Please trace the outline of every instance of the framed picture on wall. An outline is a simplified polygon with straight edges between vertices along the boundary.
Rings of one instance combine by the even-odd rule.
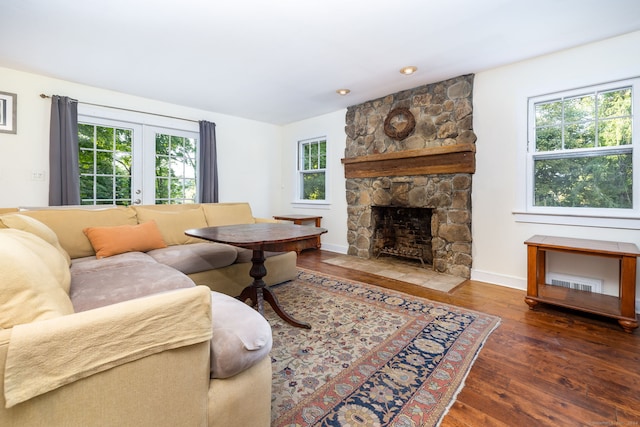
[[[16,124],[17,98],[16,94],[5,92],[0,92],[0,133],[6,133],[15,134],[17,133]]]

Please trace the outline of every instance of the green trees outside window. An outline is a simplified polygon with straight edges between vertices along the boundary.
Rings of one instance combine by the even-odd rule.
[[[615,90],[597,91],[570,97],[544,101],[535,104],[535,131],[533,161],[534,187],[534,206],[602,208],[612,208],[633,209],[632,87],[624,87]]]

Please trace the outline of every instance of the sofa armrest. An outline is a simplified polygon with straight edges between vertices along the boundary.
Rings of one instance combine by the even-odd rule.
[[[80,426],[155,426],[206,426],[208,413],[209,363],[210,346],[207,341],[150,355],[76,381],[6,409],[3,401],[0,407],[0,426],[57,427]],[[6,353],[0,349],[0,364],[4,363]]]
[[[66,385],[125,364],[167,351],[200,343],[208,344],[211,337],[210,289],[203,287],[193,287],[151,296],[44,321],[14,326],[7,349],[4,370],[4,390],[5,406],[8,408]],[[207,379],[208,363],[204,363],[204,375]],[[123,381],[122,386],[128,386],[127,381]],[[160,370],[157,375],[165,375]]]

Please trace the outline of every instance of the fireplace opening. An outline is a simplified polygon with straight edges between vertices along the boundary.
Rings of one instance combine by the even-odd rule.
[[[386,255],[409,260],[419,261],[424,267],[433,265],[431,222],[433,210],[429,208],[421,208],[390,206],[372,206],[373,233],[372,250],[372,255],[377,258],[382,255]]]

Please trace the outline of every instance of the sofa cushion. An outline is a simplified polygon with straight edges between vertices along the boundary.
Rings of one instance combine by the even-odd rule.
[[[210,203],[201,205],[205,215],[208,226],[220,226],[240,224],[250,224],[255,222],[249,203]]]
[[[174,289],[187,288],[195,286],[192,280],[182,273],[168,266],[156,262],[153,258],[142,252],[129,252],[100,259],[90,257],[73,260],[71,268],[71,282],[70,297],[76,311],[83,311]]]
[[[73,308],[66,291],[69,287],[69,268],[66,260],[56,248],[33,234],[21,230],[11,229],[1,229],[0,234],[0,287],[0,328],[10,328],[15,325],[62,316],[73,313]]]
[[[155,221],[151,220],[145,223],[134,225],[127,225],[107,227],[88,227],[83,230],[89,239],[96,253],[98,259],[123,253],[136,251],[145,252],[155,249],[163,248],[167,247]]]
[[[236,260],[237,254],[236,248],[229,245],[209,242],[184,245],[175,245],[160,249],[152,250],[146,253],[159,262],[174,268],[185,274],[191,274],[223,267],[233,264]]]
[[[271,327],[264,317],[255,310],[244,303],[224,294],[211,291],[211,302],[213,333],[211,345],[211,378],[229,378],[256,364],[270,353],[272,346],[272,336]]]
[[[93,247],[83,231],[86,227],[92,227],[126,225],[137,225],[136,213],[133,209],[121,207],[111,207],[106,209],[99,208],[83,209],[79,208],[49,209],[22,211],[20,213],[36,219],[42,222],[52,229],[57,235],[61,245],[69,254],[72,259],[96,255]]]
[[[198,206],[196,209],[170,210],[165,210],[156,208],[144,207],[135,207],[137,214],[139,223],[143,223],[151,220],[155,220],[159,228],[163,238],[167,245],[175,245],[191,243],[202,242],[202,240],[185,235],[184,233],[186,229],[207,227],[207,223],[202,208]]]
[[[33,234],[39,237],[55,247],[63,256],[69,265],[71,264],[70,256],[62,247],[57,236],[53,230],[43,223],[34,218],[24,215],[15,213],[13,214],[7,214],[0,216],[0,221],[8,228],[19,229]]]

